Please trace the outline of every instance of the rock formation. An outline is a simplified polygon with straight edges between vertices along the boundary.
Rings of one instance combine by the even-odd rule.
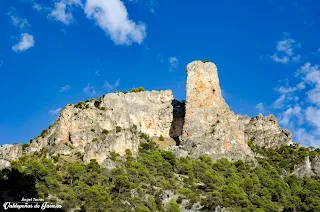
[[[15,160],[21,156],[23,151],[27,154],[44,151],[49,155],[70,155],[81,154],[85,162],[95,159],[101,164],[106,163],[111,151],[124,155],[127,148],[135,155],[138,151],[142,132],[156,139],[161,137],[163,141],[174,140],[179,147],[175,146],[168,148],[174,152],[177,157],[184,157],[190,154],[196,157],[202,154],[208,155],[214,159],[225,157],[232,159],[241,159],[252,158],[254,155],[248,145],[248,140],[252,140],[258,146],[276,147],[282,145],[288,145],[292,143],[292,137],[289,131],[281,129],[273,115],[265,117],[260,115],[255,118],[245,117],[233,113],[222,96],[216,65],[210,62],[195,61],[187,65],[186,103],[174,100],[171,90],[159,91],[149,91],[125,93],[113,93],[107,94],[102,97],[78,103],[74,105],[69,104],[61,112],[58,118],[48,129],[43,131],[40,136],[32,140],[29,146],[13,145],[5,145],[0,148],[0,168],[9,166],[9,160]]]
[[[173,96],[170,90],[164,91],[141,92],[135,93],[113,93],[105,95],[100,98],[85,102],[81,102],[75,105],[67,105],[61,112],[57,120],[47,131],[43,131],[42,135],[33,140],[27,149],[27,153],[31,154],[42,149],[48,149],[50,154],[58,154],[69,155],[79,152],[84,154],[84,161],[90,161],[90,159],[96,159],[100,164],[106,159],[111,151],[124,155],[126,149],[130,149],[134,155],[137,153],[140,141],[140,132],[153,136],[158,136],[169,137],[173,116],[173,111],[172,104]]]
[[[295,167],[293,172],[290,174],[294,174],[301,178],[306,177],[316,176],[320,176],[320,159],[318,156],[314,157],[310,162],[310,159],[308,155],[307,157],[305,157],[303,162]]]
[[[248,142],[250,140],[254,142],[255,145],[261,147],[265,146],[271,148],[278,147],[282,145],[288,145],[293,144],[292,140],[292,136],[291,132],[286,129],[282,130],[278,124],[276,119],[274,115],[262,116],[260,113],[257,117],[253,118],[246,117],[242,117],[242,121],[244,125],[245,129],[245,138]]]
[[[237,116],[232,112],[222,96],[217,70],[217,68],[212,62],[206,62],[196,61],[191,63],[187,67],[186,105],[186,111],[181,144],[187,148],[192,154],[198,156],[201,154],[206,154],[215,159],[226,157],[234,159],[241,159],[252,156],[253,154],[247,144],[247,140],[245,139],[244,126]]]

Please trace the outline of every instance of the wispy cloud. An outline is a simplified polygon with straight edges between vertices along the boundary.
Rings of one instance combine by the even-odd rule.
[[[273,55],[269,57],[274,61],[278,63],[288,64],[292,62],[295,63],[299,62],[301,57],[300,55],[295,55],[294,50],[296,48],[300,48],[301,46],[302,45],[294,40],[295,39],[290,38],[288,34],[285,34],[284,37],[286,37],[282,40],[277,42],[276,48],[277,52],[273,54]]]
[[[15,8],[11,8],[11,10],[7,13],[9,14],[7,14],[10,20],[10,23],[14,26],[20,29],[21,30],[25,29],[27,27],[31,25],[29,24],[27,19],[23,18],[21,18],[18,14],[17,10]]]
[[[98,95],[97,94],[96,90],[95,90],[94,86],[93,86],[89,84],[87,84],[87,86],[83,88],[84,93],[88,96],[91,97]]]
[[[67,4],[65,2],[61,1],[60,2],[56,2],[55,5],[54,9],[52,10],[48,16],[48,18],[50,18],[61,22],[67,25],[71,24],[74,20],[73,16],[70,10],[70,8],[67,8]]]
[[[312,54],[318,57],[320,57],[320,48],[318,48],[317,51],[313,52]]]
[[[61,87],[59,92],[61,93],[69,91],[71,88],[71,86],[67,84],[67,85]]]
[[[60,113],[61,109],[62,108],[56,108],[58,109],[50,110],[48,113],[51,115],[56,115]]]
[[[320,147],[320,69],[318,65],[312,65],[309,61],[297,69],[295,76],[298,81],[294,86],[290,86],[287,80],[285,85],[277,87],[276,90],[280,95],[278,99],[273,104],[274,108],[279,109],[279,122],[283,127],[287,127],[293,132],[296,140],[306,145],[310,145]],[[303,90],[305,92],[299,92]]]
[[[21,34],[21,35],[19,43],[13,46],[12,45],[12,50],[15,52],[22,52],[27,50],[35,45],[35,42],[33,36],[27,33],[25,33]]]
[[[169,66],[170,64],[169,71],[175,71],[173,70],[177,69],[179,63],[178,62],[178,58],[176,57],[170,57],[169,59],[168,57]]]
[[[158,3],[158,1],[156,0],[129,0],[130,2],[137,3],[144,7],[148,10],[149,10],[150,13],[155,14],[156,14],[155,8],[157,7]]]
[[[0,60],[0,69],[4,64],[3,60]]]
[[[164,61],[164,57],[163,56],[159,54],[157,58],[157,61],[160,61],[162,64]]]
[[[123,45],[121,44],[129,45],[133,43],[142,43],[146,36],[146,28],[145,24],[141,22],[137,24],[128,18],[128,13],[126,8],[123,2],[119,0],[111,0],[107,1],[103,0],[87,0],[85,6],[85,12],[88,18],[95,20],[96,24],[107,34],[116,45]]]
[[[256,109],[261,113],[264,113],[265,111],[265,107],[263,103],[261,103],[263,102],[259,103],[256,105]]]
[[[118,86],[119,88],[120,83],[120,79],[119,79],[117,80],[116,80],[114,84],[111,85],[108,81],[105,81],[103,85],[103,88],[107,89],[108,92],[109,90],[109,92],[117,88]]]

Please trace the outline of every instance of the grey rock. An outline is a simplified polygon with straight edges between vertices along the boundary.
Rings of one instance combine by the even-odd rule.
[[[186,111],[185,120],[183,128],[183,133],[181,137],[181,144],[196,157],[202,154],[208,155],[215,159],[226,157],[230,159],[243,159],[254,156],[246,141],[244,131],[244,125],[239,121],[238,116],[232,112],[222,96],[217,70],[217,68],[212,62],[206,62],[196,61],[191,63],[187,67],[186,106]]]
[[[10,161],[2,159],[0,159],[0,170],[2,170],[6,168],[10,168],[11,166]]]
[[[312,161],[311,164],[313,171],[315,174],[315,175],[320,177],[320,157],[319,156],[315,157]]]
[[[179,195],[177,195],[171,190],[163,190],[161,194],[160,193],[159,197],[161,201],[163,209],[164,208],[166,208],[168,203],[173,199],[173,200],[177,200],[178,196]]]
[[[307,156],[302,163],[295,167],[293,172],[291,173],[294,174],[301,178],[306,177],[316,176],[315,175],[315,174],[312,168],[311,163],[309,157],[310,156]]]
[[[239,116],[240,119],[244,125],[245,129],[245,139],[253,141],[255,145],[261,147],[266,146],[264,147],[271,148],[278,147],[282,145],[289,145],[293,144],[292,140],[292,136],[291,132],[286,129],[282,130],[279,125],[274,115],[262,116],[260,113],[257,117],[253,118],[244,117],[242,118]]]
[[[166,149],[169,151],[172,151],[175,155],[176,158],[187,157],[189,155],[188,151],[185,150],[181,147],[177,146],[173,146]]]
[[[0,159],[9,160],[7,161],[13,160],[17,160],[22,154],[22,145],[20,144],[12,144],[14,145],[9,144],[5,144],[1,146],[0,147]]]
[[[186,103],[174,100],[171,90],[157,91],[147,91],[135,93],[111,93],[95,99],[73,105],[69,104],[61,111],[57,120],[39,136],[31,141],[30,145],[25,150],[26,155],[46,150],[48,156],[53,155],[72,155],[81,153],[85,162],[95,159],[107,167],[113,166],[108,159],[113,151],[123,156],[127,148],[136,156],[141,141],[140,134],[144,133],[153,138],[161,138],[162,142],[158,142],[164,148],[173,151],[176,157],[186,157],[188,154],[197,157],[203,153],[215,160],[224,157],[231,159],[251,159],[255,156],[248,145],[248,140],[253,140],[257,146],[275,147],[292,144],[292,134],[287,130],[282,130],[273,115],[265,116],[259,115],[254,118],[237,115],[229,108],[222,95],[216,66],[210,62],[195,61],[187,65]],[[22,145],[5,145],[0,148],[0,158],[5,167],[8,161],[18,159],[22,154]],[[179,147],[174,146],[176,143]]]
[[[88,102],[74,105],[67,105],[61,112],[58,118],[48,130],[42,135],[33,140],[26,151],[28,155],[43,149],[48,149],[51,154],[71,155],[79,152],[84,154],[84,161],[87,162],[94,158],[101,164],[108,156],[110,151],[114,151],[124,156],[126,148],[137,154],[140,141],[139,137],[139,133],[144,133],[149,135],[158,137],[161,135],[166,138],[170,137],[170,133],[173,117],[173,105],[172,107],[173,96],[170,90],[164,91],[150,91],[134,93],[113,93],[107,94],[100,98],[94,99]]]
[[[10,161],[13,160],[18,160],[22,155],[22,145],[18,144],[12,144],[14,145],[9,144],[5,144],[5,145],[0,146],[0,170],[4,169],[5,168],[10,168],[11,166]]]

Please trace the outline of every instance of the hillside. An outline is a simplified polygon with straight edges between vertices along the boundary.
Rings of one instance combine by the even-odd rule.
[[[195,61],[187,65],[186,103],[177,101],[170,90],[158,91],[145,91],[141,88],[125,92],[116,92],[75,104],[66,105],[55,122],[27,144],[4,145],[0,147],[0,192],[1,202],[17,202],[24,198],[39,198],[51,203],[61,205],[63,211],[199,211],[320,211],[320,149],[306,148],[292,141],[292,134],[286,129],[281,129],[274,115],[250,117],[235,114],[229,107],[222,95],[217,68],[213,63],[206,61]]]

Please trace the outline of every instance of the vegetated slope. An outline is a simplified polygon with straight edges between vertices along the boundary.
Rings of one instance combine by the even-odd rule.
[[[267,149],[250,146],[260,155],[256,162],[230,161],[224,158],[213,162],[208,156],[201,156],[197,159],[189,157],[176,158],[173,152],[160,150],[154,142],[145,134],[141,134],[141,138],[145,141],[140,144],[139,154],[135,159],[129,149],[124,156],[120,157],[115,151],[111,155],[109,168],[103,168],[94,160],[86,164],[82,162],[81,154],[72,157],[62,156],[50,156],[47,152],[43,151],[34,155],[21,157],[18,161],[12,161],[12,170],[4,169],[1,173],[0,192],[8,191],[15,202],[24,197],[39,197],[51,202],[56,202],[63,205],[63,210],[67,211],[73,209],[88,211],[136,211],[140,212],[151,211],[186,211],[191,208],[195,211],[213,211],[219,206],[231,211],[320,211],[320,177],[299,178],[295,175],[280,176],[283,169],[289,171],[293,170],[292,164],[300,163],[305,156],[315,157],[320,154],[320,149],[313,150],[289,146],[284,146],[274,149]],[[1,202],[7,200],[2,196]]]

